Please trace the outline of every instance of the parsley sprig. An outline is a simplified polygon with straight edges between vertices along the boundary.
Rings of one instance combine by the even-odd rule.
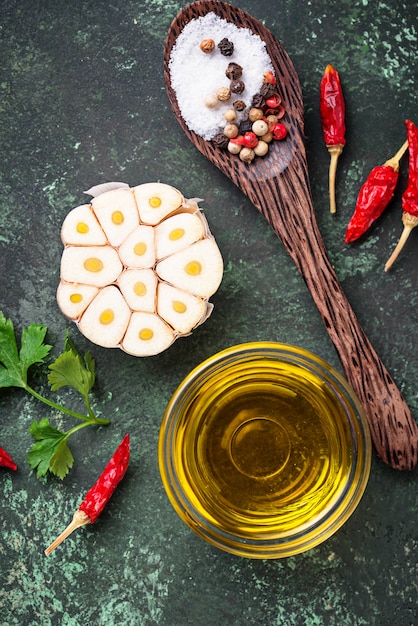
[[[39,324],[32,324],[23,329],[19,349],[16,340],[13,324],[0,310],[0,388],[15,387],[22,388],[36,398],[55,410],[77,419],[81,422],[66,431],[58,430],[51,425],[47,417],[31,423],[29,430],[35,442],[27,454],[30,467],[37,472],[37,476],[41,477],[50,472],[62,480],[73,466],[74,458],[67,442],[70,436],[82,428],[93,425],[108,425],[110,420],[98,418],[91,407],[89,395],[95,381],[95,363],[89,351],[82,358],[67,335],[65,339],[63,352],[49,367],[48,381],[53,392],[67,386],[73,388],[82,396],[86,410],[85,414],[72,410],[53,401],[39,393],[28,384],[28,370],[32,365],[43,364],[52,347],[44,342],[47,330],[46,326]]]

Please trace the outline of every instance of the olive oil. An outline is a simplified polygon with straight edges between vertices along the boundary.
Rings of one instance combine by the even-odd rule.
[[[253,342],[226,349],[197,366],[182,382],[168,403],[160,431],[159,458],[161,477],[168,496],[179,516],[197,534],[217,547],[241,556],[256,558],[279,558],[302,552],[322,542],[339,528],[355,509],[366,487],[371,465],[371,442],[366,418],[357,398],[342,377],[321,359],[304,349],[271,342]]]
[[[182,445],[176,448],[178,456],[175,462],[184,473],[183,489],[201,515],[221,522],[229,531],[254,534],[254,523],[259,524],[258,534],[286,533],[311,521],[321,515],[339,495],[344,485],[352,463],[350,433],[337,400],[319,378],[290,363],[267,362],[263,361],[231,366],[226,374],[221,372],[202,384],[197,395],[190,404],[184,406],[184,428],[182,432]]]

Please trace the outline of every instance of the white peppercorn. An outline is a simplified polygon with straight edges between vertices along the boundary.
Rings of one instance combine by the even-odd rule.
[[[261,119],[262,118],[264,114],[262,109],[256,108],[254,107],[250,109],[248,116],[250,120],[250,121],[254,122]]]
[[[251,163],[254,158],[255,158],[255,154],[254,149],[245,147],[244,147],[240,150],[239,155],[239,157],[243,162],[247,163]]]
[[[210,95],[206,96],[204,103],[207,108],[215,108],[218,104],[219,101],[218,100],[216,96],[212,94],[208,94]]]
[[[256,147],[255,145],[254,151],[256,156],[265,156],[267,153],[269,149],[268,143],[262,140],[260,140],[257,145]]]
[[[227,87],[221,87],[217,89],[216,94],[217,99],[222,102],[225,102],[229,100],[231,96],[231,90]]]
[[[258,136],[262,136],[266,134],[269,130],[269,127],[266,121],[260,119],[260,120],[255,121],[252,126],[252,131]]]
[[[227,148],[230,153],[235,155],[239,154],[242,148],[242,146],[241,145],[230,141]]]
[[[263,142],[270,143],[273,139],[273,134],[269,131],[264,135],[260,137],[260,140],[265,141]]]
[[[266,121],[267,121],[269,127],[269,131],[271,130],[278,121],[279,117],[273,114],[271,114],[266,117]]]
[[[223,133],[229,138],[234,138],[238,136],[239,132],[238,126],[236,124],[228,123],[224,128]]]
[[[237,116],[237,114],[235,110],[233,109],[228,109],[224,114],[224,119],[228,122],[232,122],[236,120]]]

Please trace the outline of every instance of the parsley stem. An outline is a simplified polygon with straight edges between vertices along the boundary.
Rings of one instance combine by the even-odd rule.
[[[73,434],[79,430],[85,427],[93,425],[92,424],[92,422],[89,422],[85,421],[84,423],[78,424],[67,431],[66,431],[65,435],[65,439],[67,439]],[[107,420],[100,420],[104,422],[109,423]]]
[[[67,408],[66,407],[56,403],[42,395],[28,385],[25,385],[25,390],[33,396],[42,402],[55,409],[63,413],[71,416],[77,419],[83,420],[84,424],[81,426],[87,425],[91,425],[92,423],[102,425],[107,425],[111,422],[109,420],[96,417],[90,407],[88,407],[89,411],[89,415],[85,415],[72,410]]]

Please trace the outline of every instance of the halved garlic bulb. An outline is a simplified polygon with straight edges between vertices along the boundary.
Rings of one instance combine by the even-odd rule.
[[[57,303],[64,315],[77,323],[80,330],[90,341],[104,347],[118,347],[134,356],[149,356],[157,354],[169,347],[177,338],[188,334],[207,319],[214,306],[207,300],[219,287],[223,273],[222,257],[196,199],[186,200],[177,189],[162,183],[147,183],[130,188],[124,183],[108,183],[91,188],[89,193],[94,196],[91,203],[74,208],[65,218],[61,231],[61,238],[65,247],[61,261],[61,280],[57,290]]]

